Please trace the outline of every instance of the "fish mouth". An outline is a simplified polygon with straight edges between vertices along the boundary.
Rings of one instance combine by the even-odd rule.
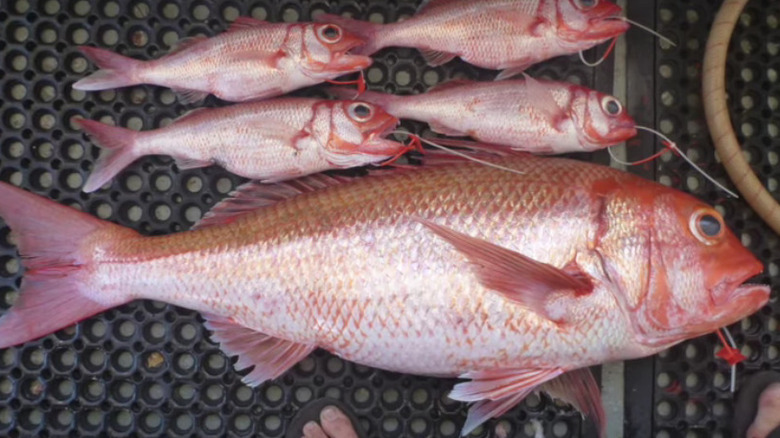
[[[608,15],[598,18],[594,18],[589,21],[590,29],[594,29],[593,31],[588,33],[587,38],[591,40],[606,40],[618,37],[630,30],[631,24],[623,20],[621,15]]]
[[[376,155],[384,155],[391,156],[398,153],[406,146],[401,143],[386,138],[394,132],[400,123],[400,120],[396,118],[392,118],[382,124],[370,134],[363,144],[372,148],[366,152]]]
[[[343,72],[353,72],[365,70],[373,64],[373,59],[369,57],[360,55],[355,55],[348,53],[343,53],[335,58],[331,65],[334,68]]]
[[[633,138],[637,136],[638,132],[635,126],[627,126],[614,128],[610,133],[610,140],[612,144],[616,144],[624,142]]]

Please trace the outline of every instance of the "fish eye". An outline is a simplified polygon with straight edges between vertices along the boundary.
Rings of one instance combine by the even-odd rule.
[[[598,0],[575,0],[575,3],[578,8],[581,9],[585,10],[590,9],[594,7],[598,4]]]
[[[354,119],[358,121],[363,122],[367,121],[371,118],[373,114],[373,110],[369,105],[362,103],[354,103],[349,108],[349,115]]]
[[[330,24],[320,28],[319,33],[320,37],[325,41],[329,43],[338,43],[342,38],[342,33],[341,28],[335,25]]]
[[[618,115],[622,112],[623,108],[621,103],[616,99],[612,97],[605,97],[602,102],[602,109],[608,114],[613,116]]]
[[[708,210],[702,210],[693,215],[691,222],[691,229],[693,233],[699,240],[708,245],[716,243],[718,238],[722,237],[725,231],[725,226],[722,219],[718,213],[707,209]]]

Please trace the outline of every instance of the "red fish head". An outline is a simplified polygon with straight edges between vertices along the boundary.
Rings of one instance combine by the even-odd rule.
[[[572,107],[577,125],[581,144],[584,150],[591,151],[615,145],[637,136],[636,122],[628,113],[620,101],[615,97],[595,91],[581,88],[579,92],[575,92],[575,102]]]
[[[617,18],[621,15],[623,9],[607,0],[558,0],[558,35],[568,42],[584,44],[605,41],[619,36],[625,33],[630,27],[628,23]]]
[[[761,273],[764,267],[729,229],[718,211],[688,195],[650,182],[630,183],[616,184],[614,195],[606,202],[603,225],[607,227],[601,239],[601,251],[608,276],[617,286],[619,298],[632,321],[638,340],[644,344],[662,347],[707,333],[740,320],[757,311],[768,302],[770,291],[767,286],[743,284],[749,279]]]
[[[332,151],[388,157],[392,157],[405,149],[403,144],[385,138],[397,127],[400,122],[398,118],[391,115],[378,106],[369,103],[358,101],[336,101],[332,113],[332,122],[333,130],[329,147]]]
[[[349,50],[365,45],[366,41],[357,35],[344,30],[341,26],[330,23],[316,23],[310,25],[304,43],[304,54],[310,69],[331,75],[339,73],[344,74],[363,70],[371,65],[374,61],[369,57],[349,54]]]

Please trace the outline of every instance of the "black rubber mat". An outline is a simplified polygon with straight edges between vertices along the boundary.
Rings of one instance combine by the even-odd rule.
[[[197,313],[156,302],[134,302],[39,340],[0,352],[0,436],[248,436],[281,437],[297,409],[322,395],[337,398],[354,407],[370,436],[457,437],[467,408],[446,398],[453,381],[399,375],[358,366],[319,351],[276,381],[252,390],[242,384],[227,359],[209,339]],[[184,231],[243,180],[215,167],[194,171],[179,171],[169,157],[147,157],[130,166],[108,187],[87,196],[80,190],[99,151],[73,125],[72,118],[81,116],[145,131],[165,124],[193,107],[181,105],[168,89],[147,86],[93,93],[75,91],[70,86],[94,68],[75,48],[88,43],[140,59],[156,58],[185,36],[219,33],[240,14],[273,21],[308,20],[314,12],[350,13],[361,19],[392,21],[413,14],[419,1],[373,1],[37,0],[4,0],[0,5],[0,115],[0,179],[147,234]],[[665,49],[649,38],[629,34],[628,106],[640,122],[668,130],[692,150],[689,154],[717,176],[725,175],[715,162],[702,117],[699,90],[701,56],[715,3],[662,0],[656,9],[652,2],[632,2],[628,15],[646,22],[655,15],[662,31],[680,41],[679,49]],[[718,432],[727,437],[732,398],[723,385],[728,369],[714,357],[715,337],[706,337],[678,347],[662,357],[627,365],[627,436],[712,436]],[[748,148],[763,174],[771,178],[777,159],[771,148],[776,138],[777,77],[778,8],[769,0],[752,2],[752,24],[739,29],[749,48],[735,51],[731,66],[734,102],[748,102],[743,96],[752,96],[752,107],[734,106],[738,120],[752,125]],[[380,52],[367,74],[369,88],[399,93],[421,92],[451,78],[493,79],[494,74],[455,61],[439,68],[428,67],[415,49],[391,49]],[[660,162],[656,176],[653,168],[633,169],[672,184],[683,182],[697,195],[718,205],[744,240],[777,273],[778,239],[739,201],[727,200],[677,160]],[[534,395],[503,417],[475,431],[474,436],[491,437],[499,424],[515,437],[534,437],[533,420],[540,420],[546,437],[587,437],[578,413]],[[739,373],[778,366],[777,297],[771,306],[734,331],[738,342],[752,350]],[[594,70],[583,66],[577,57],[557,59],[531,69],[533,76],[574,81],[609,92],[613,83],[611,61]],[[23,274],[16,251],[0,221],[0,309],[11,307]],[[653,149],[653,141],[643,139],[632,155]],[[425,125],[406,122],[405,128],[421,133]],[[751,80],[740,79],[745,68],[754,72]],[[604,153],[581,157],[604,162]],[[322,95],[314,88],[295,94]],[[678,380],[682,386],[679,392],[668,391]],[[211,97],[205,105],[221,105]],[[637,394],[632,384],[647,390]]]
[[[757,174],[777,199],[778,191],[780,148],[780,83],[777,78],[780,73],[780,4],[774,1],[752,0],[744,11],[732,40],[728,62],[727,87],[733,122],[744,151]],[[658,50],[655,62],[655,123],[661,131],[678,139],[689,157],[721,181],[728,181],[724,168],[717,161],[704,117],[701,92],[702,61],[708,33],[720,2],[660,0],[657,7],[657,28],[678,42],[679,48],[672,50]],[[729,365],[714,356],[721,344],[715,335],[685,342],[654,359],[653,435],[658,438],[732,437],[733,397],[729,389],[731,377]],[[727,197],[693,170],[670,155],[659,162],[656,177],[662,183],[679,187],[716,206],[745,245],[765,262],[766,272],[755,280],[773,285],[770,303],[753,316],[729,328],[747,360],[737,367],[737,391],[746,377],[761,370],[780,370],[780,303],[778,299],[780,256],[780,242],[777,235],[763,223],[744,201]]]

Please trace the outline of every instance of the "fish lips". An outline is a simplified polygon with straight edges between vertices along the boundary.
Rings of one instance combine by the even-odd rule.
[[[767,285],[745,284],[749,279],[759,274],[763,271],[763,265],[750,254],[749,260],[740,260],[740,257],[733,262],[739,267],[735,271],[735,275],[724,279],[714,286],[710,291],[710,296],[716,308],[732,308],[738,303],[750,305],[756,310],[766,304],[769,299],[769,295],[771,291]]]
[[[606,40],[618,37],[624,34],[630,29],[631,25],[627,22],[620,19],[619,16],[612,15],[604,17],[591,19],[589,22],[590,23],[586,38],[592,40]]]
[[[340,72],[352,72],[361,71],[369,67],[373,64],[373,59],[369,57],[360,55],[355,55],[348,53],[344,53],[334,58],[329,65],[330,68]]]

